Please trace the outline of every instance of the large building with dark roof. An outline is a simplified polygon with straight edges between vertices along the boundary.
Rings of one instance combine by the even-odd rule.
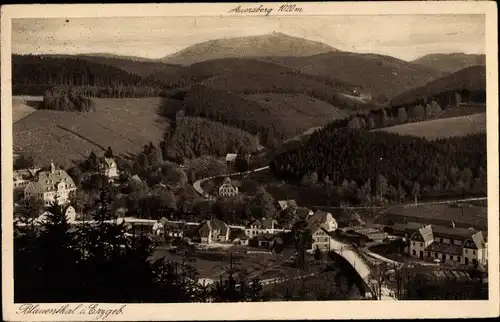
[[[71,192],[76,191],[76,186],[72,178],[62,169],[57,169],[52,162],[49,171],[42,171],[38,172],[36,180],[27,185],[24,191],[25,198],[37,198],[43,201],[46,206],[57,200],[58,204],[62,205],[67,203]]]
[[[442,263],[454,263],[466,265],[487,264],[487,236],[483,231],[470,228],[449,227],[436,225],[425,225],[420,223],[410,222],[406,224],[395,224],[387,230],[390,234],[402,237],[406,240],[408,244],[405,250],[410,256],[422,259],[427,259],[438,260]]]

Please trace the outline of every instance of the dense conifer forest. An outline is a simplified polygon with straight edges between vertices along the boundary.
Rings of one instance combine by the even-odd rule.
[[[177,120],[175,124],[175,129],[167,141],[165,145],[167,149],[167,158],[176,160],[180,157],[190,159],[206,155],[210,155],[223,156],[227,153],[236,153],[243,147],[249,152],[256,152],[259,146],[259,143],[256,137],[240,129],[223,125],[220,123],[210,121],[206,119],[195,117],[185,117]]]
[[[358,189],[365,189],[367,195],[372,194],[381,181],[385,182],[383,192],[376,190],[391,200],[399,200],[408,197],[448,193],[453,194],[475,193],[482,194],[486,193],[486,134],[479,134],[429,141],[420,138],[380,132],[373,132],[346,128],[338,129],[328,127],[314,133],[305,145],[294,150],[278,155],[270,165],[276,176],[297,183],[309,183],[326,182],[341,189],[349,189],[354,195]]]
[[[158,96],[161,91],[163,83],[151,80],[145,80],[139,76],[114,67],[93,62],[82,59],[50,57],[37,55],[12,55],[13,69],[12,81],[13,87],[13,95],[43,95],[45,91],[54,87],[61,86],[74,88],[77,92],[90,97],[118,98],[131,97],[143,97]]]

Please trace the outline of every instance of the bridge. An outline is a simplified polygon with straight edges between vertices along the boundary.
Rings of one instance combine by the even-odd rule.
[[[368,262],[364,257],[361,252],[356,249],[352,246],[348,244],[342,242],[332,237],[330,239],[330,250],[334,252],[345,259],[354,269],[363,281],[369,292],[373,298],[377,299],[378,295],[373,285],[376,285],[377,283],[372,277],[373,265]],[[397,300],[391,294],[390,290],[383,286],[382,285],[381,291],[382,295],[380,300]]]

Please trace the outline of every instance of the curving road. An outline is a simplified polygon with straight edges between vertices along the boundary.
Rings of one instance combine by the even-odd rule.
[[[207,193],[204,192],[201,186],[202,183],[208,180],[215,179],[215,178],[228,177],[253,173],[263,171],[269,169],[269,166],[259,168],[255,169],[244,172],[237,172],[228,174],[213,176],[197,180],[193,184],[194,189],[203,197],[208,200],[211,196]]]

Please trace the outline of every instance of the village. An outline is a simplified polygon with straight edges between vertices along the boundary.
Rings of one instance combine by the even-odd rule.
[[[229,256],[234,256],[248,274],[264,278],[266,282],[282,280],[297,268],[297,261],[300,256],[293,238],[297,231],[306,232],[307,237],[301,248],[312,263],[313,268],[328,259],[332,252],[346,259],[358,272],[363,279],[368,278],[369,268],[362,272],[361,267],[369,267],[384,264],[389,266],[385,273],[390,274],[393,266],[405,263],[412,267],[418,266],[436,276],[471,279],[470,270],[487,267],[487,232],[470,227],[465,229],[457,220],[458,228],[453,220],[447,225],[443,225],[443,221],[434,222],[425,218],[409,217],[399,220],[394,215],[384,224],[366,224],[358,226],[339,226],[333,212],[299,206],[295,200],[277,200],[274,205],[276,215],[269,218],[254,219],[244,226],[217,219],[209,219],[198,222],[161,218],[156,220],[134,217],[126,214],[126,210],[118,209],[112,220],[119,224],[124,223],[127,228],[127,236],[147,234],[157,246],[156,256],[164,256],[180,262],[188,260],[200,271],[200,283],[212,283],[224,271],[220,268],[227,263]],[[22,169],[14,171],[14,191],[18,199],[26,200],[35,197],[43,201],[43,206],[47,207],[54,203],[61,205],[70,224],[76,225],[91,221],[90,217],[78,213],[70,201],[77,188],[71,176],[51,163],[49,169]],[[99,174],[107,179],[111,185],[117,185],[116,181],[120,174],[117,164],[112,157],[101,157],[99,161]],[[222,175],[220,185],[216,190],[219,198],[230,198],[238,195],[239,181],[231,179],[231,175]],[[294,219],[286,226],[280,226],[276,219],[281,212]],[[33,223],[42,224],[49,213],[43,210]],[[235,153],[225,157],[229,165],[236,157]],[[200,192],[207,199],[215,198],[205,192]]]

